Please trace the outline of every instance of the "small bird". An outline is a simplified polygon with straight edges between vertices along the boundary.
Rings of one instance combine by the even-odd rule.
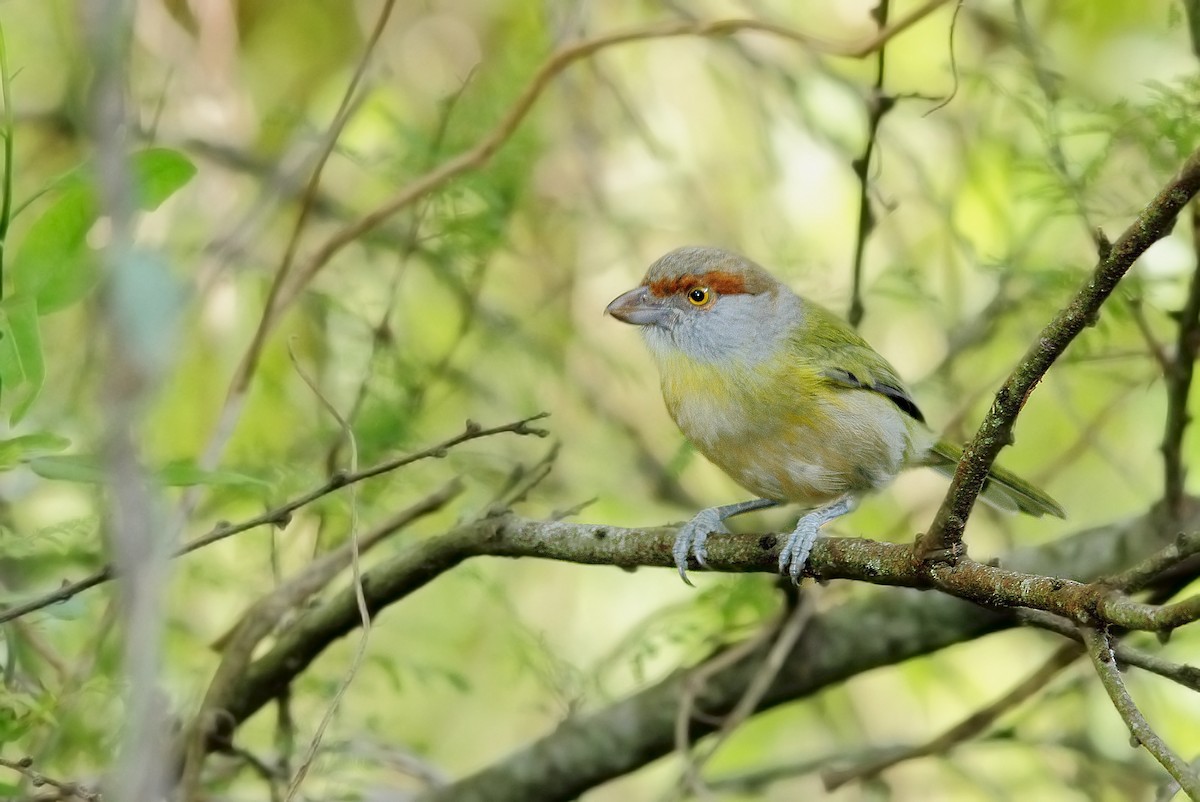
[[[705,544],[710,532],[725,532],[724,521],[734,515],[787,503],[800,503],[811,510],[801,517],[779,555],[779,570],[797,581],[822,525],[853,510],[863,496],[886,487],[903,468],[927,466],[951,476],[963,450],[936,438],[894,368],[845,322],[821,305],[802,298],[755,263],[735,253],[711,247],[685,247],[671,251],[651,265],[641,285],[615,298],[605,311],[621,321],[639,326],[658,368],[666,407],[681,431],[702,454],[757,498],[702,510],[680,529],[673,547],[674,561],[685,583],[689,556],[705,567]],[[1034,515],[1066,516],[1062,508],[1051,498],[1009,471],[993,466],[981,497],[997,508]]]

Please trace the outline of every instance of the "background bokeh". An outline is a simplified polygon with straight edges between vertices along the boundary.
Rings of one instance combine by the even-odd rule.
[[[491,131],[554,48],[581,38],[678,19],[760,18],[834,42],[861,41],[873,31],[869,2],[397,2],[313,196],[304,189],[384,3],[373,0],[145,0],[137,3],[127,75],[135,142],[178,150],[196,166],[195,178],[136,224],[138,243],[162,256],[177,301],[161,327],[146,335],[166,349],[135,431],[148,466],[203,462],[253,480],[161,489],[165,510],[191,504],[185,537],[258,513],[319,484],[351,458],[336,424],[289,360],[288,349],[355,429],[360,466],[453,436],[469,418],[490,426],[546,410],[551,438],[485,438],[362,485],[355,504],[365,527],[461,475],[467,490],[451,505],[379,548],[387,554],[487,509],[513,475],[554,453],[553,468],[518,507],[537,518],[585,504],[575,519],[618,525],[659,525],[743,493],[689,449],[667,416],[636,332],[601,313],[660,254],[683,243],[728,246],[767,266],[802,294],[845,315],[851,304],[861,185],[852,165],[865,149],[878,60],[835,57],[768,33],[650,39],[605,49],[556,75],[529,115],[486,163],[422,198],[343,248],[280,317],[239,409],[228,412],[229,384],[249,346],[304,202],[310,208],[297,242],[300,264],[331,236]],[[1125,0],[976,1],[940,9],[888,44],[882,87],[895,104],[881,119],[865,188],[878,223],[864,241],[861,332],[905,375],[930,423],[960,441],[972,434],[1000,381],[1096,262],[1096,228],[1115,238],[1200,140],[1200,69],[1181,4]],[[620,698],[764,622],[781,604],[771,577],[698,574],[694,591],[669,572],[478,558],[463,565],[377,617],[365,661],[333,721],[302,794],[313,799],[385,799],[421,785],[403,767],[410,758],[455,778],[495,761],[572,714]],[[1149,341],[1166,342],[1195,257],[1187,224],[1144,257],[1109,306],[1035,392],[1001,461],[1047,488],[1069,512],[1068,522],[1010,518],[979,509],[969,529],[972,555],[985,557],[1142,512],[1162,494],[1163,393]],[[1138,752],[1087,665],[1077,665],[983,738],[829,795],[829,799],[1143,799],[1162,777]],[[862,677],[748,721],[708,767],[713,779],[762,765],[919,741],[960,720],[1019,681],[1058,645],[1046,633],[1016,630]],[[104,773],[121,734],[123,682],[113,612],[109,586],[31,616],[4,631],[0,753],[33,755],[42,771],[85,781]],[[287,528],[250,531],[173,563],[166,598],[162,694],[182,720],[197,707],[220,657],[212,647],[252,601],[348,536],[351,497],[333,494],[297,513]],[[62,0],[3,0],[0,7],[15,117],[14,198],[34,201],[12,219],[10,253],[54,196],[54,181],[90,158],[86,62],[76,4]],[[104,563],[104,492],[94,484],[54,481],[21,466],[0,474],[0,578],[6,600],[23,599]],[[94,296],[40,319],[47,375],[35,406],[5,437],[43,429],[71,439],[70,454],[96,454],[107,422],[100,391],[107,365]],[[837,533],[906,541],[930,522],[946,483],[931,472],[914,472],[831,528]],[[1185,756],[1200,750],[1197,696],[1134,673],[1126,679],[1158,731]],[[324,653],[292,688],[296,743],[306,745],[354,655],[357,634]],[[655,799],[675,784],[681,763],[673,756],[586,794],[587,800]],[[262,781],[234,758],[216,757],[210,786],[225,799],[265,798]],[[820,792],[811,772],[753,792],[713,791],[721,799],[793,799]],[[239,732],[238,744],[267,761],[281,748],[270,709]],[[1163,652],[1183,662],[1196,653],[1197,635],[1181,630]],[[744,529],[785,529],[793,510],[740,520]],[[836,582],[817,591],[823,606],[872,589]],[[892,20],[919,4],[892,2]]]

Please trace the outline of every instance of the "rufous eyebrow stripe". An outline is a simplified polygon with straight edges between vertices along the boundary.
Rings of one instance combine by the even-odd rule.
[[[647,284],[652,294],[661,298],[687,292],[698,287],[710,289],[720,295],[743,294],[747,292],[746,282],[742,276],[724,271],[710,271],[700,275],[693,274],[656,280]]]

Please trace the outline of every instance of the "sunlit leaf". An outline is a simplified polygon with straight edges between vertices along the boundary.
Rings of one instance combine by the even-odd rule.
[[[46,314],[63,308],[79,300],[97,283],[99,275],[98,264],[94,251],[86,244],[87,233],[95,222],[97,210],[94,192],[88,184],[72,182],[30,227],[16,252],[12,267],[15,292],[35,298],[39,314]]]
[[[31,470],[41,478],[82,483],[97,484],[105,482],[105,472],[96,457],[84,455],[56,455],[35,458],[28,463]]]
[[[22,419],[38,396],[45,380],[45,365],[40,333],[37,308],[30,296],[21,294],[0,301],[0,332],[3,336],[0,346],[0,362],[12,362],[7,368],[0,368],[0,377],[15,374],[19,375],[20,392],[11,414],[10,423],[15,424]]]
[[[177,151],[163,148],[151,148],[137,153],[131,158],[139,207],[144,210],[154,210],[189,181],[196,174],[196,168],[187,158]]]
[[[219,486],[268,486],[267,482],[255,477],[232,471],[203,469],[191,462],[177,462],[163,467],[154,474],[163,485],[174,486],[191,486],[196,485]]]
[[[62,451],[70,445],[70,440],[59,435],[49,432],[37,432],[31,434],[18,436],[0,441],[0,469],[7,468],[28,460]]]
[[[38,313],[45,315],[69,306],[84,297],[98,282],[100,273],[97,254],[88,242],[88,236],[97,221],[99,206],[94,185],[83,172],[63,182],[57,198],[30,227],[16,252],[13,263],[13,284],[17,292],[30,295],[36,299]],[[133,154],[130,163],[137,203],[142,210],[153,210],[191,179],[197,170],[183,155],[167,149],[153,148]]]
[[[150,476],[160,484],[167,486],[265,486],[267,482],[251,476],[232,471],[202,469],[191,462],[176,462],[152,471]],[[37,458],[29,461],[30,468],[39,476],[48,479],[90,484],[98,484],[106,481],[106,470],[98,457],[91,455],[57,455]]]

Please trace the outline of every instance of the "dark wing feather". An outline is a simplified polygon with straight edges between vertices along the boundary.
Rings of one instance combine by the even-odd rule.
[[[926,423],[923,414],[903,387],[881,380],[872,380],[868,377],[860,377],[853,372],[842,368],[830,368],[822,372],[827,378],[841,385],[857,389],[865,389],[881,394],[893,402],[899,409],[921,423]]]

